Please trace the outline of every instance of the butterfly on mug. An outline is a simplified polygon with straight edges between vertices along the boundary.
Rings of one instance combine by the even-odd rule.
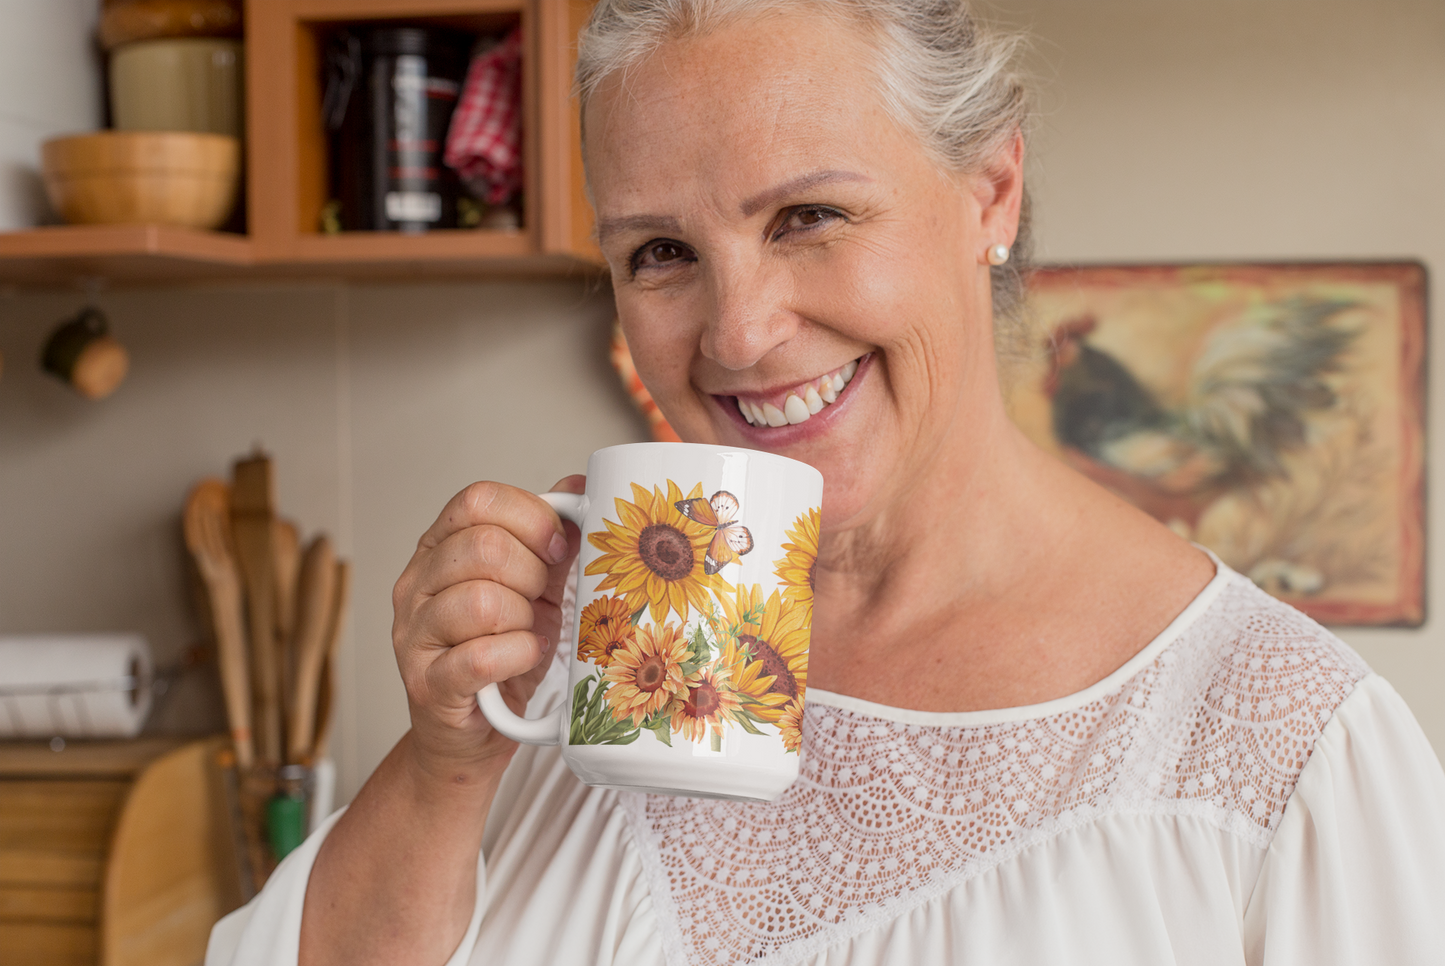
[[[737,518],[740,508],[737,498],[729,492],[719,490],[709,499],[695,498],[677,501],[674,507],[690,520],[715,529],[709,548],[704,557],[704,573],[710,576],[716,574],[725,566],[753,549],[753,541],[749,530],[738,522]]]

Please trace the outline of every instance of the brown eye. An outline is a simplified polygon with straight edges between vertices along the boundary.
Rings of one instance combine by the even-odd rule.
[[[817,206],[810,206],[789,210],[779,226],[775,238],[796,231],[809,232],[843,217],[834,209]]]
[[[681,243],[669,240],[654,240],[641,247],[634,255],[632,261],[633,269],[673,267],[682,262],[692,261],[694,257],[691,249]]]

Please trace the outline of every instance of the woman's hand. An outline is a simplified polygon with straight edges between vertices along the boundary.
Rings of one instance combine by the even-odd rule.
[[[535,494],[499,483],[483,482],[471,485],[453,497],[423,537],[393,591],[393,645],[410,706],[413,752],[424,767],[449,771],[509,756],[517,745],[492,729],[476,705],[475,693],[494,682],[511,708],[520,715],[548,667],[561,629],[561,596],[581,539],[575,526],[566,529],[557,514]],[[568,476],[553,491],[583,492],[585,476]]]

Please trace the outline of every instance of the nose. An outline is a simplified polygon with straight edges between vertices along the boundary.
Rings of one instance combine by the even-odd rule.
[[[712,301],[700,348],[705,356],[727,369],[737,371],[753,366],[775,348],[791,339],[798,331],[799,317],[789,306],[790,287],[782,273],[767,271],[764,266],[716,265],[710,279]]]

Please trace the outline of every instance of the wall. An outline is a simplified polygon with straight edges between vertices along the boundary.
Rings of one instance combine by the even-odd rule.
[[[198,633],[180,571],[179,507],[189,485],[261,441],[277,457],[281,507],[310,529],[329,529],[357,566],[353,632],[344,655],[338,745],[343,797],[349,796],[405,727],[405,704],[389,647],[389,588],[444,499],[472,479],[490,477],[540,489],[579,466],[593,447],[642,438],[642,429],[604,364],[608,300],[577,281],[451,286],[245,288],[102,294],[101,302],[136,359],[130,380],[110,402],[86,405],[34,370],[32,361],[48,328],[81,304],[77,293],[0,297],[0,530],[0,631],[137,627],[151,636],[163,661],[176,660]],[[1445,265],[1445,103],[1445,9],[1435,0],[1103,0],[1012,0],[995,12],[1036,31],[1032,61],[1045,89],[1032,173],[1044,259],[1089,261],[1202,259],[1408,257]],[[1347,631],[1343,635],[1400,688],[1439,749],[1445,749],[1445,662],[1434,617],[1420,630]],[[190,674],[159,715],[157,728],[197,727],[215,718],[216,697],[204,674]],[[1445,574],[1430,575],[1432,614],[1445,604]],[[1431,392],[1431,415],[1439,425],[1442,394]],[[1436,471],[1431,496],[1438,503],[1445,475]]]
[[[1066,262],[1417,258],[1434,270],[1445,268],[1445,7],[1436,0],[1105,0],[1006,0],[989,6],[996,19],[1030,29],[1035,39],[1027,63],[1043,89],[1030,178],[1036,202],[1040,260]],[[1434,525],[1428,549],[1427,622],[1421,629],[1342,629],[1339,634],[1388,678],[1409,702],[1439,752],[1445,752],[1445,649],[1441,644],[1441,608],[1445,606],[1444,530]],[[1439,431],[1428,431],[1428,505],[1445,506]],[[1429,308],[1436,336],[1429,347],[1431,372],[1445,372],[1442,288],[1434,285]],[[1427,426],[1445,426],[1445,394],[1430,386]]]
[[[101,124],[102,106],[99,57],[92,39],[99,6],[98,0],[0,0],[0,153],[0,231],[41,223],[50,217],[39,175],[39,144],[54,135],[92,130]]]
[[[608,299],[579,281],[356,289],[323,286],[105,293],[98,300],[134,359],[129,379],[113,397],[99,404],[85,402],[32,364],[48,331],[82,304],[78,293],[0,298],[0,351],[7,361],[0,392],[0,632],[137,629],[149,636],[161,665],[176,665],[200,635],[184,572],[179,512],[190,485],[204,475],[227,475],[232,460],[259,443],[275,458],[279,508],[310,533],[325,529],[355,566],[351,630],[342,652],[336,745],[344,801],[407,727],[407,710],[390,647],[390,589],[421,535],[451,495],[474,479],[496,479],[539,490],[582,468],[593,448],[641,439],[645,432],[604,361],[611,312]],[[210,666],[186,673],[158,706],[150,730],[191,733],[225,726]]]

